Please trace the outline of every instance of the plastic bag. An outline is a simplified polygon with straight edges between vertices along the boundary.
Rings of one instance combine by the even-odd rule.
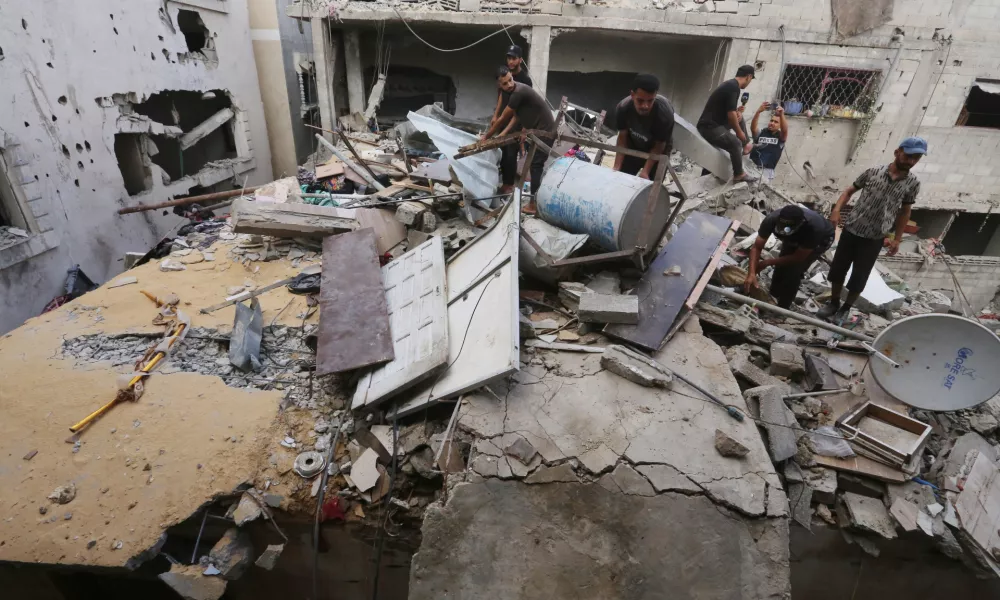
[[[843,458],[854,456],[855,454],[847,441],[843,439],[842,433],[828,425],[817,428],[810,436],[815,454],[834,457]]]

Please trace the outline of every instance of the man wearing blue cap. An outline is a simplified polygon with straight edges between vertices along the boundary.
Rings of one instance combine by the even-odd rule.
[[[517,174],[517,165],[519,144],[513,143],[501,148],[501,159],[499,164],[502,183],[501,193],[511,193]],[[532,87],[533,83],[523,63],[523,53],[521,47],[515,44],[509,47],[506,54],[506,66],[514,81]],[[498,85],[498,98],[494,114],[491,120],[491,125],[498,121],[504,109],[509,103],[511,92],[506,91]],[[520,124],[514,123],[506,133],[515,133],[521,130]]]
[[[886,234],[892,230],[895,236],[888,244],[888,256],[896,254],[913,205],[920,189],[920,182],[910,171],[927,152],[927,141],[918,137],[905,138],[895,151],[893,162],[888,165],[870,168],[862,173],[841,195],[831,213],[830,219],[836,226],[841,224],[841,210],[858,190],[862,190],[862,194],[843,224],[843,231],[828,275],[832,296],[830,303],[819,311],[818,316],[841,322],[849,313],[850,309],[862,291],[883,247]],[[852,274],[847,284],[848,294],[845,302],[841,305],[841,293],[848,269]]]

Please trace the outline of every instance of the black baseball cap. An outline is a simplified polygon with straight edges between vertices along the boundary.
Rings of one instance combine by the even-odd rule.
[[[805,223],[805,214],[802,208],[796,205],[787,205],[780,209],[777,221],[777,228],[774,233],[779,236],[785,236],[790,235],[799,229]]]
[[[523,53],[521,47],[515,44],[516,45],[511,45],[508,49],[506,53],[507,56],[511,56],[519,58],[523,58]]]

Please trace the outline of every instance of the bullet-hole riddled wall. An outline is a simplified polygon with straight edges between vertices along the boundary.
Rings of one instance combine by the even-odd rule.
[[[726,39],[658,35],[654,36],[624,32],[571,31],[555,35],[551,43],[547,91],[547,97],[555,107],[564,95],[571,102],[597,111],[608,110],[607,120],[613,130],[614,106],[629,93],[632,81],[637,73],[650,73],[658,77],[661,83],[660,94],[668,98],[677,113],[693,123],[699,117],[709,94],[719,82],[734,75],[724,72],[728,43]]]

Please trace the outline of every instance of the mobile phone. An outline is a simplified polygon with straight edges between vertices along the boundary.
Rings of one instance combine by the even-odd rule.
[[[748,92],[744,92],[742,95],[741,99],[741,103],[745,106],[748,102],[750,98],[750,94]]]

